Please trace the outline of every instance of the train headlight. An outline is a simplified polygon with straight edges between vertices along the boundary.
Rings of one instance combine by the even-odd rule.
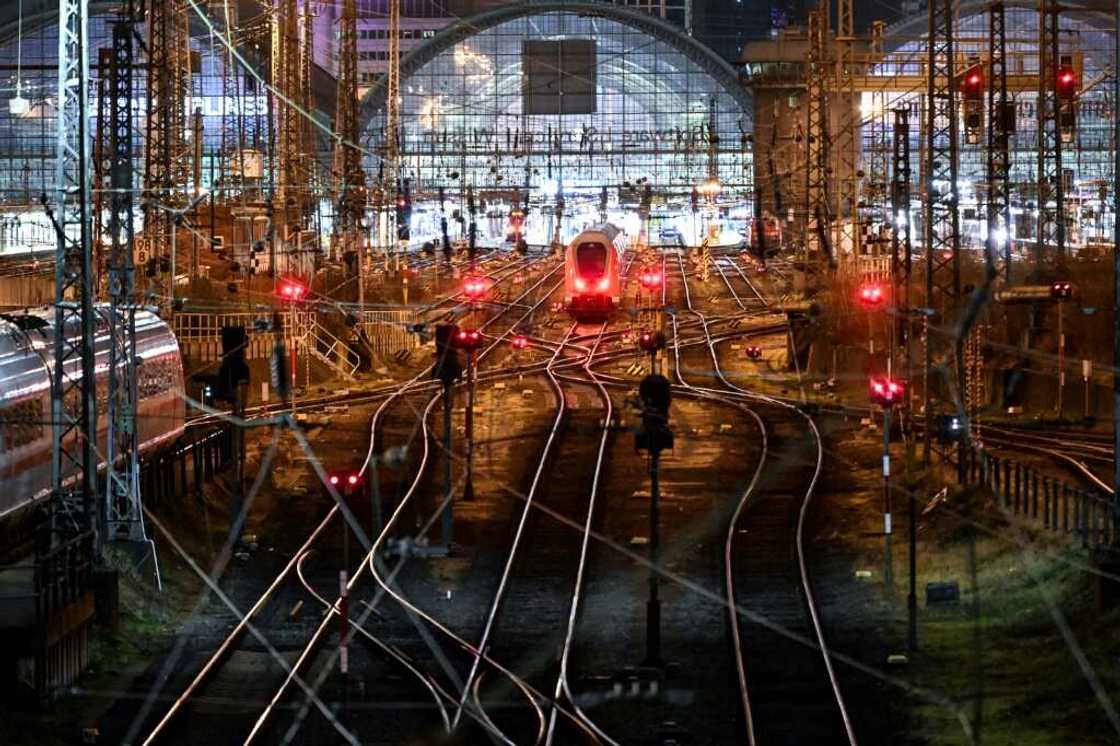
[[[578,277],[575,280],[575,286],[577,290],[581,292],[586,291],[587,288],[586,283],[582,278]]]
[[[598,290],[602,292],[606,292],[609,288],[609,277],[603,277],[598,284]]]

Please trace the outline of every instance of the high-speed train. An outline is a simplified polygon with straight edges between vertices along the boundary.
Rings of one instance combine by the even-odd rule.
[[[52,447],[50,377],[53,360],[54,309],[47,308],[19,314],[0,314],[0,491],[0,519],[46,496],[50,491]],[[169,326],[152,312],[136,312],[136,354],[139,361],[137,429],[142,453],[179,438],[184,429],[183,370],[179,346]],[[95,352],[98,454],[106,453],[108,373],[110,351],[108,306],[96,306]],[[80,377],[80,360],[74,359],[71,376]],[[81,333],[76,324],[69,330],[75,338]]]
[[[564,300],[565,306],[574,319],[581,322],[591,322],[604,321],[621,302],[620,266],[623,249],[623,232],[610,222],[589,227],[574,237],[566,249],[565,289]]]

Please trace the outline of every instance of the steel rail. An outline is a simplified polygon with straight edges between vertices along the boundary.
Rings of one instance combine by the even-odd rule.
[[[374,560],[377,556],[377,550],[416,489],[425,470],[429,451],[427,424],[427,415],[443,393],[439,392],[431,397],[421,417],[424,450],[413,483],[390,520],[370,547],[357,572],[348,581],[348,588],[357,583],[362,567],[368,564],[375,580],[382,588],[375,600],[374,607],[386,593],[411,612],[410,619],[425,620],[441,628],[435,620],[407,602],[404,598],[391,589],[388,582],[377,573]],[[255,723],[244,743],[249,744],[261,730],[290,684],[293,678],[318,643],[326,629],[325,621],[319,627],[307,644],[288,675]],[[371,464],[376,447],[377,424],[390,403],[414,388],[421,377],[428,373],[430,369],[424,369],[397,390],[380,405],[371,419],[369,448],[358,474],[363,475]],[[517,300],[526,297],[560,269],[559,264],[522,293]],[[496,341],[479,354],[480,361],[498,345]],[[483,324],[483,329],[497,320],[506,311],[502,311]],[[537,304],[538,306],[560,286],[558,282]],[[530,314],[531,309],[515,322],[514,326]],[[511,680],[517,683],[516,677],[510,674]],[[450,634],[450,630],[440,630]]]
[[[819,612],[809,577],[804,549],[804,526],[809,506],[823,467],[823,442],[815,421],[797,407],[765,395],[745,390],[729,381],[722,372],[713,343],[709,342],[709,348],[717,375],[725,386],[751,399],[775,405],[794,412],[805,420],[811,430],[816,448],[816,463],[812,477],[801,501],[795,537],[796,550],[802,588],[814,633],[825,665],[831,688],[843,722],[849,746],[856,746],[857,742],[851,720],[832,661],[828,645],[824,637]],[[702,314],[694,309],[682,261],[682,281],[685,292],[688,309],[703,318]],[[729,603],[734,607],[733,601],[729,599]],[[704,329],[707,335],[706,323]]]
[[[576,326],[572,325],[550,359],[545,371],[553,387],[556,400],[556,415],[538,461],[538,465],[525,500],[501,576],[477,647],[479,651],[488,649],[494,623],[501,607],[514,562],[518,554],[528,521],[547,461],[567,410],[565,396],[553,370],[556,361],[562,353]],[[453,726],[458,724],[467,693],[478,671],[481,657],[475,654],[464,688],[463,695],[453,721]],[[539,743],[544,734],[545,723],[542,718],[535,743]]]

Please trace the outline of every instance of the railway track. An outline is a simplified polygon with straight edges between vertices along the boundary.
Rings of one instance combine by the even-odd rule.
[[[829,654],[806,563],[804,541],[805,520],[823,464],[823,445],[814,420],[789,404],[744,390],[729,381],[721,370],[717,347],[709,338],[708,349],[715,374],[727,392],[748,401],[762,438],[761,460],[754,478],[741,496],[728,528],[724,556],[729,622],[747,742],[857,743],[852,724]],[[694,308],[683,263],[680,267],[687,309],[707,327],[703,315]],[[719,398],[728,396],[708,387],[692,387],[680,374],[679,349],[675,349],[679,382],[686,387]],[[747,619],[737,611],[741,606],[752,611]]]
[[[203,698],[206,684],[238,651],[238,641],[249,631],[261,645],[266,645],[267,636],[258,627],[267,629],[268,623],[255,618],[259,615],[275,618],[277,609],[294,608],[303,601],[292,594],[306,596],[310,585],[297,587],[293,581],[297,576],[305,581],[308,575],[323,574],[310,572],[304,567],[312,551],[325,535],[332,533],[338,518],[345,517],[350,529],[368,544],[369,540],[351,514],[343,501],[336,501],[309,536],[291,555],[289,559],[229,633],[159,720],[152,727],[143,743],[172,742],[178,734],[168,731],[169,724],[193,702]],[[294,666],[286,666],[276,650],[272,651],[279,670],[286,671],[283,682],[263,712],[248,731],[247,743],[257,737],[289,687],[294,683],[314,706],[318,713],[340,732],[346,732],[298,671],[310,659],[326,625],[339,610],[337,599],[309,643],[305,645]],[[377,646],[419,682],[419,695],[431,698],[442,713],[439,683],[431,678],[416,678],[417,667],[409,665],[407,657],[394,645],[383,643]],[[370,454],[376,437],[379,417],[397,397],[391,395],[382,402],[370,426],[375,437],[371,439]],[[422,374],[418,374],[410,383],[399,388],[397,392],[406,392],[409,386],[417,384]],[[533,285],[518,300],[522,299],[548,278],[550,273]],[[318,592],[312,595],[317,601],[325,596]],[[320,465],[321,478],[327,476]],[[329,549],[321,554],[327,556],[332,554]],[[496,322],[504,311],[490,321]],[[270,634],[277,634],[277,630],[268,629]]]
[[[205,680],[230,652],[264,606],[284,607],[296,592],[323,614],[318,628],[282,657],[294,661],[248,731],[244,743],[290,743],[301,730],[354,742],[384,714],[350,709],[346,718],[335,713],[340,694],[330,687],[339,651],[331,646],[344,604],[337,590],[338,556],[354,556],[358,564],[346,560],[351,635],[367,649],[358,654],[376,678],[392,667],[395,692],[404,676],[414,702],[425,702],[400,723],[402,733],[452,734],[464,743],[620,743],[630,740],[626,720],[602,704],[586,675],[596,675],[594,653],[587,649],[586,603],[598,605],[605,596],[597,590],[588,598],[588,588],[596,585],[610,564],[596,539],[620,540],[603,530],[603,510],[625,510],[634,480],[633,467],[605,468],[620,459],[613,427],[620,391],[633,383],[600,371],[604,365],[636,356],[625,342],[628,329],[606,323],[590,334],[577,334],[573,325],[559,339],[531,335],[532,345],[548,353],[543,359],[495,368],[479,365],[479,382],[506,380],[513,376],[538,375],[547,381],[556,403],[550,427],[538,433],[541,455],[511,527],[510,549],[479,633],[471,634],[439,619],[434,609],[411,597],[419,574],[380,563],[390,535],[412,534],[412,522],[430,528],[440,510],[439,500],[422,502],[422,495],[438,494],[431,467],[439,445],[431,440],[429,418],[441,394],[422,374],[395,388],[367,396],[381,401],[372,419],[363,473],[386,444],[409,428],[422,448],[401,472],[414,475],[399,497],[391,499],[392,514],[380,534],[349,543],[369,521],[345,514],[344,503],[335,504],[156,727],[146,742],[165,741],[160,732],[190,700],[200,698]],[[690,319],[674,319],[674,347],[679,377],[681,349],[710,354],[718,372],[717,344],[771,327],[713,333],[708,326],[764,312],[765,297],[750,286],[740,294],[731,284],[746,278],[723,267],[719,273],[740,312],[708,318],[696,311]],[[546,303],[555,286],[533,302],[521,302],[552,275],[546,275],[521,296],[500,308],[488,321],[490,345],[479,357],[480,364],[522,320]],[[679,390],[701,403],[742,411],[759,405],[748,392],[694,386],[681,379]],[[519,618],[535,605],[539,618],[553,620],[530,632],[505,615],[515,609]],[[640,593],[619,601],[619,610],[629,615],[641,609]],[[808,659],[820,652],[786,641]],[[572,589],[565,601],[560,593],[542,594],[540,589]],[[691,307],[686,277],[682,272],[680,289]],[[760,461],[747,491],[755,491]],[[759,520],[753,508],[744,512],[750,521]],[[591,618],[602,619],[602,609],[594,608]],[[375,583],[371,598],[366,571]],[[400,638],[411,627],[414,637]]]

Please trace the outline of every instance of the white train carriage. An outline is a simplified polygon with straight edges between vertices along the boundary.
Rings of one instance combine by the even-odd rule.
[[[53,366],[54,310],[47,307],[24,314],[0,314],[0,485],[0,519],[47,496],[51,487],[52,448],[50,371]],[[139,311],[136,315],[136,353],[139,361],[137,426],[142,453],[177,440],[184,430],[183,370],[179,346],[169,326],[154,313]],[[97,371],[96,393],[98,408],[97,438],[99,454],[106,453],[109,346],[107,307],[96,307],[95,367]],[[80,378],[80,361],[74,360],[71,375]]]
[[[624,245],[624,235],[619,228],[608,222],[587,228],[572,239],[566,250],[565,290],[564,299],[565,307],[576,320],[582,322],[604,321],[621,303],[621,287],[620,268]]]

